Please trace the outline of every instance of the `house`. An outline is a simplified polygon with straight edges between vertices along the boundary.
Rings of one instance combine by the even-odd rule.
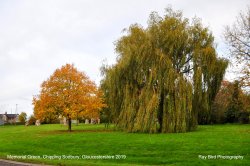
[[[7,112],[4,113],[6,114],[0,114],[0,125],[4,125],[4,124],[8,123],[12,124],[18,122],[18,118],[19,114],[7,114]]]
[[[0,115],[0,125],[3,125],[4,124],[4,120],[2,119],[2,115]]]
[[[91,119],[85,118],[84,119],[82,118],[81,120],[85,120],[85,124],[100,124],[100,118],[99,117],[97,118],[89,118]],[[60,115],[59,117],[60,121],[60,125],[61,124],[67,125],[68,124],[68,120],[66,119],[67,118]],[[81,121],[76,119],[72,119],[71,122],[73,124],[79,124],[80,122]]]

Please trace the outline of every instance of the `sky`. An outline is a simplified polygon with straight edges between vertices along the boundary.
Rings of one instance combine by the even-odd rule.
[[[146,27],[149,14],[153,11],[158,12],[162,17],[164,13],[164,9],[170,5],[175,10],[182,10],[184,17],[191,19],[196,16],[202,19],[203,25],[208,26],[215,37],[215,41],[217,45],[217,51],[219,55],[226,57],[228,53],[224,43],[223,34],[224,26],[232,24],[240,11],[245,11],[250,4],[249,0],[125,0],[43,0],[0,0],[0,77],[0,113],[16,113],[25,112],[30,116],[33,111],[32,100],[33,96],[39,94],[41,83],[45,80],[58,68],[67,63],[74,64],[77,69],[86,73],[98,85],[101,78],[100,72],[100,68],[103,62],[110,64],[115,63],[116,58],[114,42],[125,34],[121,32],[130,25],[136,23]],[[231,80],[235,77],[229,69],[225,79]]]

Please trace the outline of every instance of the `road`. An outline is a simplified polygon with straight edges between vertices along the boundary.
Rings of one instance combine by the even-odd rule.
[[[30,163],[25,163],[13,161],[0,159],[0,166],[49,166],[47,165],[34,164]]]

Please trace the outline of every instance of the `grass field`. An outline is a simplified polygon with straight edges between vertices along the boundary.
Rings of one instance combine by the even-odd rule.
[[[70,133],[66,132],[66,126],[57,125],[26,126],[0,126],[0,158],[6,159],[7,155],[38,156],[43,157],[43,155],[52,156],[78,156],[87,155],[91,156],[104,155],[127,155],[125,156],[114,156],[126,159],[78,159],[50,159],[15,159],[20,161],[58,165],[74,165],[78,166],[83,165],[168,165],[250,165],[250,125],[217,125],[199,126],[197,131],[188,133],[166,134],[142,134],[128,133],[109,130],[105,130],[103,125],[85,125],[73,126],[74,131]],[[239,155],[244,156],[244,160],[206,159],[200,159],[197,155],[225,155],[232,156]]]

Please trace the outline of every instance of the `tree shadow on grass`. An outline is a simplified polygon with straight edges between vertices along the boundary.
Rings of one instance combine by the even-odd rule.
[[[101,130],[70,130],[72,131],[64,130],[58,130],[46,131],[40,133],[42,134],[67,134],[82,133],[106,133],[115,132],[112,130],[106,130],[108,129],[103,130],[99,129]]]

